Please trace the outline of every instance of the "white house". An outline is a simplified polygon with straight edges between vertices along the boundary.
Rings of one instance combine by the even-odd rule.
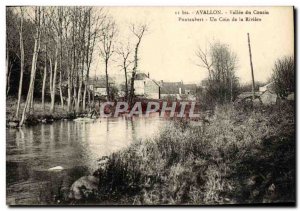
[[[259,92],[265,92],[266,90],[273,91],[274,83],[275,82],[271,82],[265,85],[266,86],[259,87]]]
[[[137,73],[135,77],[134,85],[134,89],[135,95],[151,99],[160,99],[160,87],[158,83],[153,80],[149,77],[149,73],[147,76],[145,73]]]

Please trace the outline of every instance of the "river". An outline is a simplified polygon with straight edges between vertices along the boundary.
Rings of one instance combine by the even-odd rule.
[[[40,124],[35,126],[16,129],[6,128],[6,166],[7,204],[15,205],[30,204],[49,204],[53,203],[55,195],[59,194],[58,191],[59,183],[63,177],[70,176],[74,179],[84,175],[91,174],[97,167],[97,159],[128,147],[132,143],[158,135],[159,131],[167,121],[156,116],[156,117],[147,118],[137,117],[130,119],[124,117],[112,118],[102,118],[89,122],[59,121],[52,124]],[[47,169],[57,166],[61,167],[65,170],[58,172],[51,172]]]

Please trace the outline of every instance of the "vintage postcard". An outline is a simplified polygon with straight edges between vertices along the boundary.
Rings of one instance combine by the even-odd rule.
[[[294,6],[246,7],[150,7],[37,6],[6,6],[6,205],[64,205],[94,205],[98,206],[129,205],[137,206],[152,205],[206,206],[237,205],[281,205],[296,206],[295,93],[295,39]]]

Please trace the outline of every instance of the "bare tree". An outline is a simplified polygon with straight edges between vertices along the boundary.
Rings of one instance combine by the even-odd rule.
[[[128,42],[125,48],[124,45],[125,44],[121,44],[117,51],[116,50],[117,54],[121,57],[121,64],[118,66],[121,67],[124,72],[125,84],[125,101],[129,100],[128,99],[128,81],[127,72],[129,67],[133,62],[133,60],[130,60],[130,57],[132,53],[129,42]]]
[[[196,53],[196,56],[200,59],[200,63],[196,63],[197,66],[205,68],[208,70],[208,77],[209,81],[212,80],[213,71],[212,66],[212,61],[209,61],[208,57],[208,53],[206,48],[204,52],[199,46],[198,49],[197,48],[195,55]]]
[[[102,42],[101,44],[100,53],[103,58],[105,66],[106,86],[107,98],[109,101],[110,97],[109,83],[108,72],[108,67],[110,59],[114,52],[114,41],[116,37],[117,31],[115,22],[110,18],[107,21],[103,30],[101,38]]]
[[[15,116],[19,115],[20,101],[22,94],[22,84],[25,65],[31,62],[31,67],[29,89],[21,122],[22,125],[28,115],[28,111],[32,114],[34,106],[33,95],[35,88],[35,84],[38,85],[41,83],[35,83],[35,77],[37,70],[37,62],[43,61],[42,80],[39,79],[42,84],[42,107],[45,112],[45,93],[48,85],[51,99],[50,108],[50,113],[55,113],[55,99],[59,91],[61,108],[64,108],[64,102],[65,96],[64,92],[65,84],[67,84],[67,102],[68,112],[73,108],[78,112],[86,108],[86,99],[90,104],[89,81],[89,74],[97,41],[104,37],[108,41],[105,49],[108,54],[105,61],[108,63],[110,57],[113,52],[113,45],[116,29],[114,21],[108,21],[102,10],[95,10],[91,7],[35,7],[29,8],[24,7],[15,13],[11,12],[8,17],[19,17],[15,22],[19,24],[10,25],[10,31],[14,31],[14,35],[7,43],[6,61],[7,69],[7,81],[9,81],[13,60],[19,58],[21,66],[17,110]],[[26,24],[36,26],[28,31],[34,31],[34,50],[32,59],[28,60],[26,50],[24,54],[24,41],[26,47],[31,41],[30,37],[24,39],[24,34],[26,37],[28,33]],[[110,29],[104,36],[105,27]],[[31,12],[23,15],[23,10]],[[35,17],[31,17],[32,11],[34,11]],[[7,94],[9,90],[9,82],[7,86]],[[17,37],[20,42],[15,42]],[[43,54],[41,58],[39,52]],[[13,59],[8,56],[13,55]],[[20,56],[16,53],[21,52]],[[43,50],[40,51],[41,45]],[[104,22],[106,23],[104,28]]]
[[[24,66],[24,45],[23,34],[23,30],[24,12],[24,8],[20,7],[20,23],[19,30],[20,48],[20,78],[19,83],[18,96],[17,107],[15,117],[18,118],[19,114],[20,105],[21,101],[22,91],[23,82]]]
[[[45,59],[44,66],[45,64],[44,68],[43,77],[42,92],[42,103],[43,111],[45,111],[45,90],[46,86],[47,72],[47,45],[45,45]]]
[[[238,80],[235,76],[235,72],[237,65],[237,59],[235,53],[233,53],[227,45],[217,42],[209,45],[209,51],[203,50],[199,47],[196,51],[196,55],[200,62],[197,65],[204,68],[208,71],[208,86],[207,90],[208,96],[211,100],[216,102],[223,103],[231,100],[232,101],[237,93]]]
[[[20,122],[20,126],[22,126],[26,118],[27,112],[27,107],[28,107],[33,95],[34,90],[34,86],[36,71],[37,58],[38,56],[40,46],[40,42],[41,22],[41,9],[40,7],[36,7],[35,10],[35,19],[36,33],[34,37],[34,50],[32,60],[31,72],[30,83],[28,92],[22,115],[21,121]]]
[[[63,26],[64,8],[62,7],[60,7],[58,13],[58,19],[59,19],[58,23],[59,37],[60,48],[59,61],[59,90],[60,96],[61,106],[62,110],[64,107],[64,103],[62,89],[62,77],[63,71],[62,67],[63,51]]]
[[[52,45],[47,49],[50,51],[52,50],[52,54],[51,52],[47,53],[49,57],[50,69],[50,97],[51,95],[50,113],[54,114],[55,108],[55,98],[57,77],[58,61],[59,57],[58,56],[60,45],[60,41],[61,31],[59,25],[60,27],[61,17],[61,12],[62,8],[58,7],[52,7],[47,10],[47,15],[49,18],[49,24],[47,25],[48,29],[48,37],[45,38],[46,40],[47,38]],[[53,61],[54,63],[54,68],[53,65]]]
[[[78,79],[79,85],[77,95],[76,107],[76,111],[79,112],[80,112],[81,106],[80,108],[80,104],[82,100],[82,90],[84,74],[87,68],[86,59],[86,41],[87,33],[86,33],[88,21],[88,8],[83,8],[79,9],[79,36],[80,44],[82,45],[79,45],[80,49],[79,50],[79,58],[80,64],[79,62],[80,68],[77,70],[79,70],[78,75],[79,81]]]
[[[274,65],[273,69],[272,80],[274,83],[275,90],[278,96],[283,97],[287,97],[288,94],[295,91],[295,79],[294,58],[291,56],[286,56],[279,59],[277,59]]]
[[[89,88],[88,90],[90,69],[93,57],[94,49],[95,51],[95,45],[98,38],[99,40],[102,30],[103,24],[105,20],[106,17],[102,10],[97,11],[97,15],[91,8],[88,11],[88,21],[87,34],[88,32],[87,38],[86,59],[87,66],[84,84],[83,105],[83,110],[87,109],[86,108],[86,96],[88,93],[88,105],[90,105],[90,92]]]
[[[45,54],[44,61],[44,68],[43,75],[42,92],[42,106],[44,113],[45,111],[45,92],[46,88],[47,70],[48,58],[47,54],[48,48],[48,33],[47,28],[48,23],[47,19],[45,15],[45,8],[43,8],[42,24],[44,25],[43,29],[44,41],[43,39],[44,51],[44,56]]]
[[[137,39],[135,46],[134,55],[134,64],[132,72],[131,83],[130,87],[129,104],[132,105],[134,97],[134,82],[138,66],[138,52],[143,36],[148,29],[147,25],[145,24],[140,25],[136,26],[135,24],[132,24],[130,28],[130,29],[133,34]]]

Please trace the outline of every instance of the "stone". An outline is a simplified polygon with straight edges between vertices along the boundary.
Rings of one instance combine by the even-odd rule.
[[[54,166],[56,167],[49,168],[48,171],[61,171],[65,169],[61,166]]]
[[[69,198],[72,199],[80,200],[81,199],[87,198],[89,193],[93,193],[98,190],[99,178],[98,178],[94,176],[84,176],[80,178],[73,183],[70,189]]]
[[[8,121],[7,126],[10,127],[18,127],[19,126],[19,122],[17,121]]]

